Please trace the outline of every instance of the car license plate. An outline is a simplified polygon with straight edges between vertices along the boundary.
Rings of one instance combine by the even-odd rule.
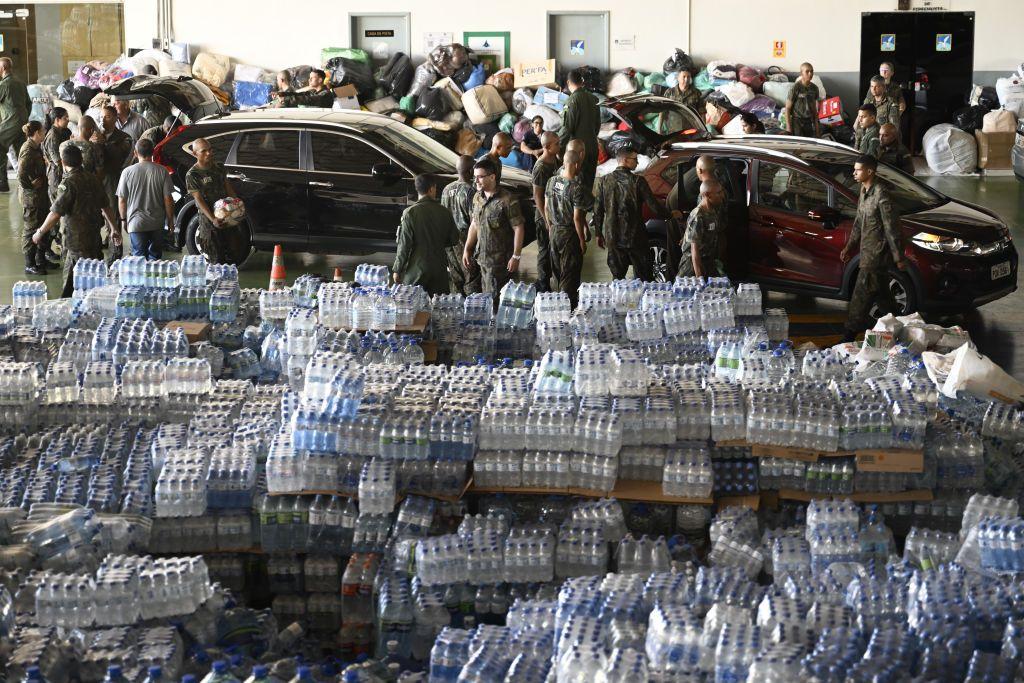
[[[991,266],[991,279],[994,280],[1004,277],[1009,276],[1011,272],[1011,265],[1009,261]]]

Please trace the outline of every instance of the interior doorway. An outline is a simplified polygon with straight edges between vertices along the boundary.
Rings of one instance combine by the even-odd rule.
[[[935,124],[950,121],[954,111],[964,105],[973,81],[974,31],[974,12],[868,12],[862,14],[860,75],[861,97],[867,92],[871,76],[879,74],[879,64],[890,61],[895,67],[893,79],[900,84],[907,107],[902,122],[903,139],[912,152],[918,151],[925,131]]]

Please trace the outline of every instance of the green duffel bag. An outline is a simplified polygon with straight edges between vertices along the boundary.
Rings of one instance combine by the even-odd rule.
[[[653,85],[666,85],[665,74],[661,72],[654,72],[647,75],[644,80],[644,90],[650,91]]]
[[[500,130],[510,135],[512,134],[517,119],[516,115],[510,113],[506,113],[499,119],[498,125]]]
[[[410,95],[401,98],[399,104],[400,109],[411,113],[415,111],[417,97]]]

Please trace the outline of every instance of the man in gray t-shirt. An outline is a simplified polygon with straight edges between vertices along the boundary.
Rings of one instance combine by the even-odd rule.
[[[174,225],[174,209],[172,195],[173,186],[170,175],[165,168],[152,162],[154,145],[151,140],[144,138],[136,143],[135,148],[140,163],[126,167],[121,174],[116,193],[118,200],[121,224],[128,229],[132,256],[143,256],[149,260],[161,259],[165,226],[173,235]]]

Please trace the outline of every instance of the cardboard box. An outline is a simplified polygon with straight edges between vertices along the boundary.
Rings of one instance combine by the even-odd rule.
[[[336,99],[334,105],[334,109],[343,109],[360,110],[361,106],[358,99],[358,93],[355,87],[351,84],[347,84],[333,89]]]
[[[190,344],[202,341],[207,341],[210,337],[212,326],[211,322],[191,321],[170,321],[165,326],[165,330],[172,330],[176,328],[182,328]]]
[[[976,129],[975,134],[978,146],[978,167],[982,169],[995,170],[1007,170],[1012,168],[1011,155],[1011,149],[1015,142],[1016,133],[1011,132],[986,133]]]
[[[919,451],[899,450],[863,450],[856,453],[856,467],[858,471],[923,473],[923,452]]]
[[[530,87],[534,88],[542,86],[556,87],[556,60],[552,59],[518,63],[514,67],[514,88]]]
[[[829,125],[842,123],[842,105],[839,97],[833,97],[819,101],[818,108],[818,118],[820,123]]]

